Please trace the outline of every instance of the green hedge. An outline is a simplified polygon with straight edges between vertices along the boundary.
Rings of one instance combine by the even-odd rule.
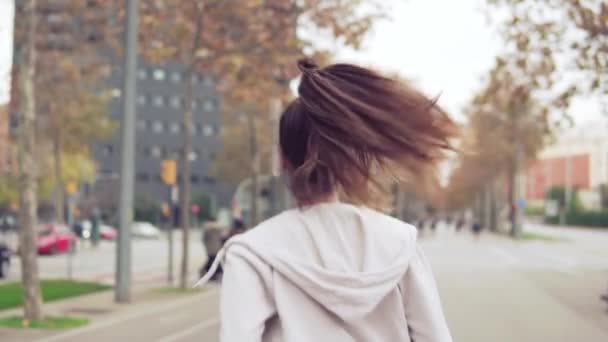
[[[608,228],[608,210],[585,210],[583,211],[571,211],[566,214],[565,220],[567,225]],[[559,216],[554,217],[547,217],[545,222],[552,224],[559,224]]]
[[[544,214],[544,207],[540,206],[527,206],[525,209],[525,214],[528,216],[543,216]]]

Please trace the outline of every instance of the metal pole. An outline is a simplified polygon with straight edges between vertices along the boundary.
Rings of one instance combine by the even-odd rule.
[[[568,155],[565,160],[566,166],[566,170],[565,174],[566,178],[565,197],[565,210],[566,214],[569,211],[571,203],[572,191],[572,172],[571,157],[572,156]]]
[[[168,284],[173,286],[174,278],[174,249],[173,226],[173,221],[175,210],[178,199],[178,192],[177,186],[173,185],[174,186],[169,187],[169,201],[170,213],[168,228]]]
[[[131,231],[133,208],[135,141],[135,124],[136,110],[135,106],[136,90],[137,46],[138,6],[138,0],[126,0],[125,46],[123,90],[123,102],[122,141],[122,145],[120,204],[120,216],[116,263],[115,282],[115,302],[129,302],[131,294]]]
[[[73,202],[72,195],[68,193],[67,196],[67,225],[71,230],[73,226]],[[67,256],[67,279],[72,279],[73,273],[73,260],[74,246],[70,244]]]

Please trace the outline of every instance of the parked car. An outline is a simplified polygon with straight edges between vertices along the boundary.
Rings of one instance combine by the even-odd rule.
[[[117,229],[111,226],[105,224],[101,224],[99,230],[100,228],[100,238],[104,240],[108,240],[110,241],[115,240],[118,234],[118,233]]]
[[[92,224],[89,220],[85,220],[79,222],[74,225],[74,231],[77,235],[79,237],[83,239],[90,239],[92,235]],[[101,223],[99,227],[99,235],[102,240],[115,240],[118,233],[115,228],[103,223]]]
[[[134,237],[149,238],[159,238],[161,233],[159,229],[150,223],[148,222],[134,222],[132,226],[132,234]]]
[[[5,243],[0,241],[0,279],[2,278],[6,278],[8,275],[10,263],[10,251],[8,247]]]
[[[38,231],[37,247],[39,254],[52,254],[70,252],[75,250],[77,241],[77,238],[75,234],[69,230],[67,226],[56,224],[47,224],[39,226]]]

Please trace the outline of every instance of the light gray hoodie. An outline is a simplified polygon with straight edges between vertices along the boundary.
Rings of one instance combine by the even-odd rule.
[[[221,317],[221,342],[270,341],[300,342],[392,341],[439,342],[452,341],[442,310],[435,282],[428,263],[416,242],[416,229],[398,220],[370,209],[336,202],[319,204],[302,209],[292,209],[264,222],[247,233],[230,239],[214,263],[223,262],[225,271],[222,283],[220,307]],[[214,266],[208,275],[198,283],[204,283],[215,270]]]

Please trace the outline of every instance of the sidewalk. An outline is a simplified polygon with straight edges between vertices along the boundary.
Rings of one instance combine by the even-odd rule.
[[[152,287],[151,284],[138,284],[132,291],[132,301],[127,304],[119,304],[114,302],[114,290],[105,291],[44,304],[44,314],[48,316],[70,316],[90,319],[90,323],[86,326],[72,330],[19,329],[0,328],[0,341],[6,342],[11,341],[41,341],[64,340],[71,335],[79,334],[92,329],[111,329],[110,326],[133,319],[137,319],[163,311],[167,311],[192,302],[203,296],[213,295],[218,289],[214,286],[209,286],[203,291],[188,291],[183,293],[170,291],[162,291],[164,283],[158,282],[156,287]],[[22,315],[22,307],[14,309],[0,311],[0,317]]]

